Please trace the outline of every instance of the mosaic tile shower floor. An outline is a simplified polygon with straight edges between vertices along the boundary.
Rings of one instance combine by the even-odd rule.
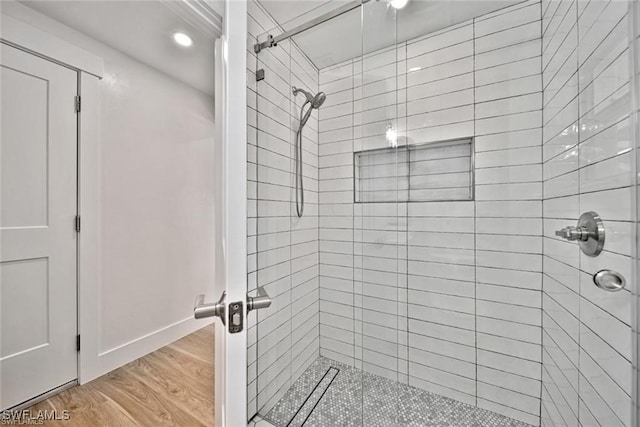
[[[378,376],[321,356],[307,369],[264,418],[278,427],[329,427],[344,426],[389,427],[393,426],[482,427],[530,427],[528,424],[448,398]]]

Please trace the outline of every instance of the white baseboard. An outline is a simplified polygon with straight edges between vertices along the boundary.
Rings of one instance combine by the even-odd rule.
[[[108,350],[98,354],[98,370],[93,378],[89,378],[81,383],[85,383],[98,376],[103,375],[126,364],[146,355],[212,323],[213,319],[197,320],[191,317],[172,324],[114,348]],[[210,343],[213,347],[214,342]]]

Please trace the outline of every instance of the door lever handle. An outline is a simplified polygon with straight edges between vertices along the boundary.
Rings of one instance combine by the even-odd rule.
[[[206,318],[216,316],[220,318],[224,326],[226,326],[226,322],[225,318],[226,314],[226,305],[225,307],[226,292],[223,292],[218,302],[205,304],[204,301],[204,294],[201,294],[196,297],[194,308],[194,318],[199,319]]]
[[[272,300],[263,287],[257,287],[257,297],[251,297],[247,296],[247,312],[258,309],[262,309],[270,307]]]

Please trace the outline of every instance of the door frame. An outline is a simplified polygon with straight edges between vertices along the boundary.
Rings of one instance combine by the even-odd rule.
[[[77,178],[76,183],[77,213],[81,218],[81,232],[77,234],[76,264],[77,290],[77,333],[82,336],[82,351],[78,352],[77,383],[85,383],[103,374],[100,370],[98,333],[99,329],[100,249],[100,125],[99,121],[100,95],[99,81],[104,75],[104,63],[102,58],[63,40],[50,33],[23,22],[29,20],[30,16],[22,16],[24,9],[11,9],[10,14],[1,9],[0,42],[73,70],[77,72],[77,95],[81,96],[82,102],[81,111],[77,113]],[[6,9],[7,5],[2,5],[2,9]]]

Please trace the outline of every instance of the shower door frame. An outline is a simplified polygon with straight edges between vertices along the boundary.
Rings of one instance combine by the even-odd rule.
[[[638,314],[640,309],[640,294],[638,290],[638,279],[640,272],[640,198],[638,193],[640,180],[638,173],[640,169],[640,39],[640,5],[637,1],[629,0],[629,26],[630,78],[631,108],[630,121],[632,146],[635,151],[634,161],[631,170],[632,174],[631,178],[633,187],[631,205],[633,219],[635,223],[631,229],[634,234],[631,238],[636,242],[632,246],[632,283],[631,296],[633,300],[631,304],[632,354],[632,363],[631,426],[640,426],[640,405],[638,400],[640,384],[640,371],[639,367],[640,347],[640,318]]]

